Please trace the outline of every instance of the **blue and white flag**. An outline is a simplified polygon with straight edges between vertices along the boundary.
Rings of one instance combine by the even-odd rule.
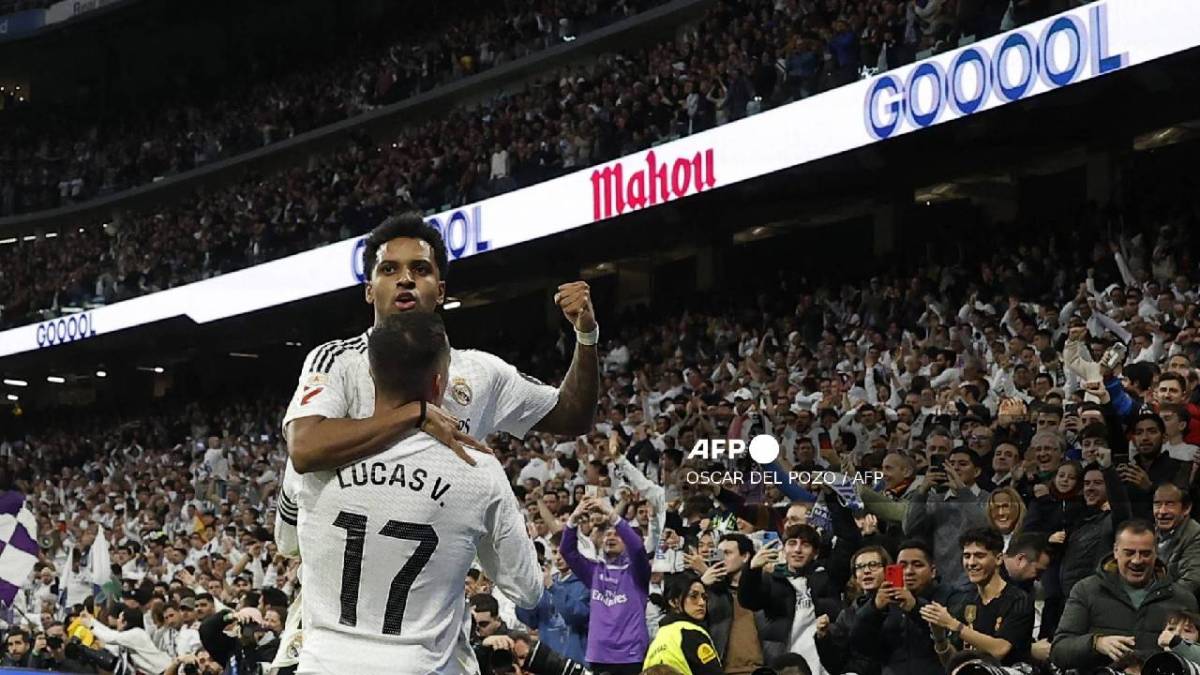
[[[16,491],[0,492],[0,604],[7,606],[11,605],[19,589],[25,585],[32,570],[38,559],[37,526],[35,518],[25,504],[25,495]]]
[[[860,509],[864,508],[864,504],[857,491],[855,479],[844,474],[840,473],[834,473],[830,486],[837,496],[842,505],[851,509]]]

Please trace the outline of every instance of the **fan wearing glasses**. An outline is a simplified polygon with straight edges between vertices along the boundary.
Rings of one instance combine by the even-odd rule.
[[[848,606],[839,613],[836,620],[818,638],[818,649],[824,663],[829,666],[831,672],[860,673],[879,672],[881,666],[878,661],[860,649],[854,649],[850,640],[863,605],[874,600],[874,593],[880,589],[885,579],[885,568],[894,561],[891,555],[883,546],[871,545],[859,549],[851,558],[852,577],[847,594]]]

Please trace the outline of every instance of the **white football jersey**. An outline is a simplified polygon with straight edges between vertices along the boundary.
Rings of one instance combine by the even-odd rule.
[[[464,430],[480,440],[498,430],[522,437],[557,404],[558,390],[520,373],[516,368],[491,354],[481,351],[452,349],[448,384],[442,407],[463,421]],[[312,350],[306,358],[295,393],[283,420],[284,428],[291,420],[309,416],[363,419],[374,413],[374,386],[366,353],[368,332],[357,337],[325,343]],[[281,553],[290,556],[299,555],[301,547],[296,527],[301,518],[299,503],[305,477],[296,473],[289,459],[281,486],[277,507],[275,537]],[[462,664],[473,663],[473,655],[465,641],[469,622],[461,592],[466,573],[466,568],[453,584],[443,587],[442,592],[457,603],[455,613],[459,634],[454,661]],[[318,618],[310,615],[312,608],[320,605],[306,601],[317,584],[335,583],[340,576],[329,576],[312,569],[305,554],[304,644],[309,645],[308,627],[316,624]],[[320,664],[330,649],[348,648],[328,645],[333,637],[320,641],[326,645],[316,657],[307,661],[314,669],[299,672],[326,672]],[[459,470],[481,471],[483,463],[473,469],[452,454]],[[370,661],[355,658],[353,667],[360,671],[374,664]],[[516,506],[506,479],[501,475],[500,480]]]
[[[462,421],[464,431],[481,440],[499,429],[521,438],[557,404],[558,390],[521,373],[499,357],[482,351],[452,349],[448,384],[442,407]],[[291,420],[311,416],[363,419],[374,413],[374,386],[366,354],[369,331],[353,338],[328,342],[313,349],[305,360],[296,390],[283,420],[284,430]],[[288,460],[277,504],[275,538],[281,554],[293,556],[299,551],[295,531],[296,519],[296,494],[299,478]]]
[[[493,355],[482,351],[452,349],[449,370],[449,382],[441,406],[462,421],[464,432],[480,440],[500,429],[521,438],[557,404],[558,390],[521,373],[513,366]],[[283,420],[284,428],[293,419],[311,416],[363,419],[374,413],[374,385],[369,369],[367,350],[368,332],[353,338],[328,342],[311,351],[305,361],[297,388]]]
[[[462,639],[468,609],[463,597],[464,581],[474,559],[505,594],[524,607],[536,607],[542,592],[542,574],[520,510],[503,470],[496,458],[472,451],[479,465],[471,468],[449,449],[423,432],[412,432],[390,449],[332,472],[312,472],[301,477],[297,506],[297,529],[306,582],[303,592],[304,637],[297,674],[392,673],[478,673],[473,653]]]

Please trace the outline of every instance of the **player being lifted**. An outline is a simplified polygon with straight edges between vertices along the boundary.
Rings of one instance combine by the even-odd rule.
[[[589,431],[599,395],[598,331],[587,283],[576,282],[560,286],[554,299],[576,330],[577,340],[573,360],[559,390],[521,375],[513,366],[490,354],[472,350],[451,350],[448,387],[441,406],[426,404],[423,418],[419,404],[409,403],[376,414],[373,385],[365,353],[369,331],[358,337],[326,343],[314,349],[306,358],[295,394],[283,421],[290,454],[277,509],[276,538],[282,553],[297,555],[295,490],[301,473],[332,470],[379,452],[416,427],[455,450],[468,464],[476,462],[463,446],[487,450],[469,434],[482,439],[498,429],[523,437],[531,427],[556,434],[575,435]],[[373,306],[376,326],[388,315],[406,312],[434,313],[444,300],[448,260],[442,235],[415,213],[404,213],[385,221],[367,236],[363,252],[363,268],[368,276],[364,299]],[[294,628],[302,613],[296,611],[274,666],[295,664],[298,640]]]
[[[520,510],[501,466],[494,457],[468,450],[477,467],[468,469],[449,447],[425,433],[413,431],[384,451],[333,470],[308,473],[301,478],[298,499],[298,533],[307,582],[304,589],[305,636],[297,674],[394,672],[433,673],[478,673],[473,654],[458,642],[467,612],[460,588],[477,554],[484,573],[521,607],[535,607],[542,593],[543,577]],[[383,317],[368,337],[366,352],[374,385],[377,417],[408,404],[428,407],[439,402],[450,384],[450,351],[441,317],[437,313],[413,312]]]

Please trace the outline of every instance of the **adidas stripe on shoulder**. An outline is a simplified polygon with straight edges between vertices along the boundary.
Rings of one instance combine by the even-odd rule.
[[[311,356],[307,373],[329,373],[338,357],[344,353],[352,350],[361,353],[366,351],[367,345],[366,335],[344,340],[335,340],[324,344],[315,349]]]

